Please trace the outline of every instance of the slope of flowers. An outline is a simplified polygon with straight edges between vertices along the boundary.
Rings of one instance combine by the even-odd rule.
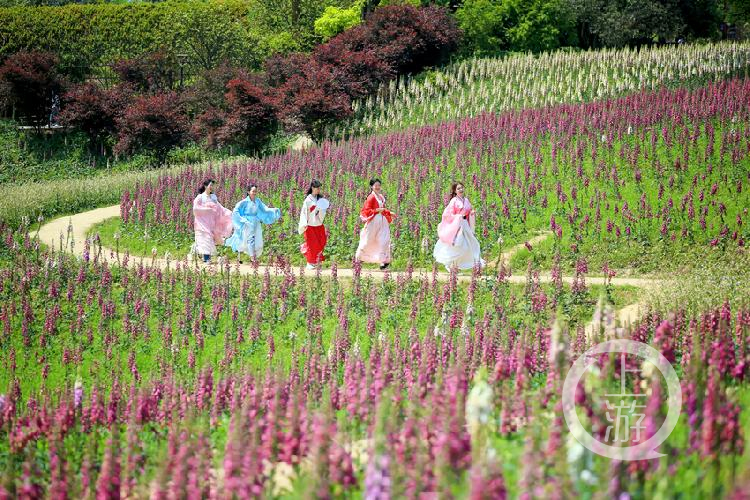
[[[474,116],[486,111],[495,112],[611,98],[645,90],[655,90],[667,86],[696,84],[738,75],[747,75],[750,58],[750,42],[634,49],[610,49],[581,52],[558,51],[539,55],[516,54],[503,58],[468,59],[422,78],[403,79],[383,87],[377,95],[354,104],[355,118],[348,123],[330,127],[328,137],[335,138],[379,132]]]
[[[710,498],[744,490],[750,464],[744,451],[750,396],[747,385],[750,314],[747,303],[721,304],[698,315],[651,313],[642,324],[627,330],[615,328],[611,306],[596,310],[605,327],[589,336],[560,322],[550,328],[550,312],[577,294],[556,284],[548,294],[538,286],[533,271],[523,294],[514,294],[500,275],[475,277],[467,287],[416,275],[376,284],[355,278],[351,286],[300,277],[283,261],[272,275],[238,278],[228,268],[197,274],[182,268],[165,272],[122,257],[122,268],[99,263],[96,246],[87,246],[87,256],[79,262],[63,254],[41,253],[30,235],[2,229],[0,249],[0,349],[3,369],[0,378],[0,498],[234,498],[313,495],[317,498],[363,496],[367,498],[414,497],[427,492],[476,498],[568,498],[606,492],[608,497],[690,496],[698,492]],[[682,421],[665,445],[668,452],[661,460],[620,463],[601,460],[567,438],[558,392],[571,362],[595,342],[618,337],[650,342],[674,364],[681,376],[683,395]],[[615,358],[601,358],[600,373],[581,385],[576,400],[592,425],[606,421],[602,394],[620,382],[605,375],[615,370]],[[665,417],[659,379],[642,374],[631,389],[647,393],[646,435],[651,435]]]
[[[273,157],[263,162],[237,163],[204,170],[192,169],[142,184],[134,191],[126,191],[122,198],[123,231],[147,228],[153,232],[177,234],[187,247],[192,237],[191,201],[196,187],[207,175],[218,180],[220,201],[230,207],[244,195],[244,185],[257,181],[263,201],[282,208],[283,221],[266,229],[267,252],[298,257],[297,217],[305,186],[313,176],[322,180],[333,205],[326,220],[331,233],[328,252],[341,263],[351,262],[360,226],[358,214],[372,176],[382,177],[389,206],[399,215],[392,228],[397,265],[430,263],[435,230],[451,182],[456,179],[467,183],[467,194],[478,211],[478,235],[484,252],[492,257],[499,252],[499,238],[521,242],[534,229],[551,229],[556,237],[536,257],[550,268],[559,256],[565,266],[604,267],[633,267],[643,271],[679,266],[694,259],[694,252],[742,247],[750,234],[746,223],[749,199],[750,81],[734,79],[689,91],[683,89],[641,93],[615,100],[494,114],[341,143],[326,143],[304,155],[295,154]]]

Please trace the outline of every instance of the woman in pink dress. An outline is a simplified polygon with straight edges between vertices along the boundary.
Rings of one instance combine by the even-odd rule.
[[[458,182],[452,185],[450,201],[443,211],[441,222],[438,226],[438,234],[439,238],[434,248],[433,256],[437,262],[442,264],[449,269],[454,266],[461,270],[471,269],[477,264],[484,268],[485,262],[481,257],[480,245],[474,233],[476,214],[469,200],[464,197],[464,185]]]
[[[193,203],[195,242],[191,251],[202,256],[203,262],[209,262],[211,256],[216,254],[216,244],[219,244],[232,233],[232,223],[231,212],[220,204],[214,191],[214,181],[208,178],[198,190],[198,194]]]
[[[381,269],[387,268],[391,261],[391,249],[390,224],[395,216],[385,206],[385,198],[382,194],[380,179],[375,178],[370,181],[371,191],[360,213],[361,219],[365,224],[360,233],[360,241],[355,255],[355,259],[363,262],[380,264]]]

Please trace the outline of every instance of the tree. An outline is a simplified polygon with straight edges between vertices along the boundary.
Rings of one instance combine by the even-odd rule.
[[[315,20],[314,27],[315,33],[322,37],[324,41],[329,39],[338,34],[359,24],[362,19],[362,15],[363,1],[358,1],[348,8],[341,8],[333,6],[327,6],[321,16]]]
[[[280,117],[286,128],[291,131],[306,131],[315,142],[321,140],[326,126],[336,121],[352,115],[351,100],[334,74],[335,68],[327,64],[321,64],[312,60],[304,68],[303,75],[295,75],[288,79],[276,92],[276,100]]]
[[[499,1],[494,0],[466,0],[458,9],[455,14],[458,24],[464,35],[463,42],[464,51],[476,55],[488,55],[495,54],[504,47],[508,47],[504,37],[505,32],[504,21],[504,11]]]
[[[216,126],[223,120],[224,122],[217,131],[216,138],[219,143],[235,143],[251,148],[259,147],[277,128],[276,112],[269,92],[260,82],[241,78],[230,80],[227,86],[228,90],[226,97],[229,110],[225,118],[215,112],[203,116],[204,124],[210,117]]]
[[[574,21],[571,10],[563,0],[507,0],[502,3],[501,11],[506,28],[507,48],[513,50],[537,52],[552,50],[564,45],[570,45],[576,42]]]
[[[65,87],[64,79],[57,72],[58,57],[50,53],[21,51],[7,58],[0,67],[0,84],[6,97],[3,106],[12,108],[14,116],[21,116],[37,127],[44,125],[48,122],[52,108],[53,98],[61,94]]]
[[[128,84],[121,84],[109,89],[104,89],[92,83],[74,85],[63,97],[63,104],[59,119],[62,124],[79,129],[88,136],[91,146],[103,145],[105,139],[116,132],[118,118],[122,117],[124,111],[132,98],[133,90]]]
[[[166,92],[158,94],[138,96],[117,121],[119,139],[115,147],[115,153],[120,154],[130,154],[143,149],[154,153],[159,163],[163,163],[169,150],[174,147],[183,145],[188,137],[189,124],[179,95],[174,92]]]
[[[176,61],[165,52],[160,51],[144,55],[140,58],[119,60],[114,65],[114,69],[122,83],[129,84],[139,91],[153,93],[171,90],[175,86]]]
[[[312,57],[318,63],[330,68],[334,79],[337,83],[337,87],[347,94],[351,100],[362,98],[374,92],[380,84],[389,80],[396,76],[395,72],[386,62],[379,59],[372,53],[368,51],[360,51],[356,52],[346,49],[341,49],[332,44],[323,44],[316,49]]]

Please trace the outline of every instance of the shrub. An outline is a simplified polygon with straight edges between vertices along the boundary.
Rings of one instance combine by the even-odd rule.
[[[158,51],[133,59],[125,59],[117,61],[114,65],[114,69],[122,82],[131,85],[137,90],[145,92],[156,92],[170,90],[175,86],[176,64],[175,60],[162,51]]]
[[[500,49],[506,46],[503,36],[505,30],[503,24],[503,9],[500,3],[495,0],[466,0],[456,12],[456,18],[460,27],[464,34],[465,51],[477,55],[489,55],[497,53]]]
[[[341,88],[352,100],[362,98],[374,92],[380,84],[389,80],[396,76],[395,72],[385,61],[378,59],[373,53],[366,51],[355,52],[350,50],[339,51],[334,45],[325,44],[320,46],[313,54],[313,58],[320,64],[327,65],[332,68],[333,77]]]
[[[183,109],[183,104],[179,95],[173,92],[168,92],[159,94],[137,97],[117,121],[119,139],[114,151],[118,154],[128,154],[145,149],[153,151],[159,163],[163,163],[167,153],[173,147],[182,145],[188,137],[189,124]]]
[[[5,106],[12,107],[16,115],[24,117],[31,123],[38,126],[47,123],[51,110],[53,96],[61,94],[65,86],[56,68],[58,61],[57,57],[49,53],[21,51],[7,58],[0,67],[0,80],[3,84],[6,99]]]
[[[321,17],[315,20],[314,27],[315,33],[322,37],[325,41],[340,33],[361,23],[363,2],[359,1],[354,3],[351,7],[344,9],[333,6],[327,6]]]
[[[215,112],[208,112],[202,116],[202,121],[209,126],[209,135],[211,129],[216,130],[221,121],[226,121],[218,131],[217,136],[219,143],[234,143],[253,148],[260,146],[277,127],[276,113],[267,89],[263,87],[257,82],[246,79],[239,78],[229,81],[227,86],[228,90],[226,97],[229,109],[226,118]]]
[[[320,63],[315,60],[311,60],[303,69],[304,73],[300,75],[295,75],[288,79],[276,92],[276,97],[280,116],[287,129],[291,131],[305,130],[313,140],[318,141],[322,139],[325,126],[335,121],[351,115],[351,101],[342,84],[335,76],[336,69],[333,65]]]
[[[461,36],[458,26],[445,8],[429,7],[419,9],[409,5],[397,5],[378,9],[367,18],[366,22],[331,39],[331,50],[361,52],[371,52],[375,57],[389,65],[392,71],[399,74],[418,72],[425,67],[440,63],[456,48]]]
[[[101,144],[106,137],[116,132],[116,121],[123,113],[132,98],[133,88],[126,84],[121,84],[109,89],[104,89],[92,83],[86,83],[73,86],[63,97],[63,104],[59,119],[62,124],[77,128],[87,135],[92,145]]]

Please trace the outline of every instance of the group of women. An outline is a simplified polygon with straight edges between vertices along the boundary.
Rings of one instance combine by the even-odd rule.
[[[258,258],[263,250],[263,224],[272,224],[282,216],[279,208],[268,208],[257,196],[257,185],[251,184],[247,190],[247,197],[242,200],[230,211],[220,204],[214,191],[214,182],[209,179],[202,184],[193,203],[195,240],[192,251],[201,256],[204,262],[209,262],[212,255],[216,254],[218,244],[223,244],[239,254],[242,263],[242,253],[252,258]],[[484,267],[485,262],[481,257],[480,245],[474,233],[476,214],[470,202],[464,195],[464,185],[458,181],[452,185],[450,200],[443,211],[433,255],[436,260],[447,268],[470,269],[477,265]],[[378,264],[382,270],[387,268],[392,261],[391,248],[390,225],[396,216],[387,208],[380,179],[375,178],[370,181],[371,190],[360,212],[360,217],[364,225],[360,232],[360,240],[355,255],[356,261]],[[299,249],[307,261],[307,266],[310,270],[325,260],[324,252],[327,240],[324,218],[331,203],[321,195],[321,183],[317,180],[312,180],[300,211],[298,232],[305,238]]]

